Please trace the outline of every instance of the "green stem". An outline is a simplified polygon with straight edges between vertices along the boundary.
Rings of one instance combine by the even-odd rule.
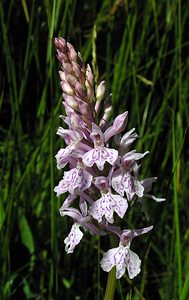
[[[104,300],[113,300],[114,298],[115,289],[116,283],[116,276],[115,278],[116,269],[114,266],[109,273],[108,276],[106,288]]]
[[[104,300],[113,300],[114,298],[116,283],[116,267],[113,267],[109,273],[108,276],[106,287],[105,296],[104,295]],[[116,237],[111,235],[110,238],[110,244],[111,248],[116,247],[117,245],[117,241]]]

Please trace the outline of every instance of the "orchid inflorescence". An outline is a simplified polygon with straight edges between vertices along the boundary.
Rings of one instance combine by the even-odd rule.
[[[131,145],[138,136],[133,128],[123,135],[120,134],[126,129],[128,117],[127,111],[119,115],[109,125],[109,119],[112,113],[111,95],[104,102],[105,88],[105,82],[103,81],[95,88],[94,77],[93,73],[89,65],[85,66],[80,53],[75,51],[74,47],[62,38],[55,38],[55,45],[57,52],[57,56],[61,64],[62,69],[59,71],[64,100],[63,104],[65,109],[66,116],[61,116],[68,127],[67,129],[59,127],[57,134],[63,139],[67,146],[59,150],[56,156],[58,170],[68,165],[69,170],[64,172],[63,178],[54,189],[58,196],[68,192],[68,196],[60,209],[61,216],[67,215],[73,219],[73,224],[70,232],[64,241],[65,245],[65,252],[72,253],[83,237],[83,232],[88,231],[92,234],[99,235],[111,234],[119,237],[119,246],[104,253],[101,263],[102,270],[109,272],[116,265],[116,279],[121,278],[127,268],[130,279],[134,278],[140,271],[140,267],[141,261],[136,253],[130,249],[130,245],[133,238],[151,230],[153,226],[135,230],[121,230],[119,221],[125,217],[129,205],[136,201],[142,201],[142,197],[149,197],[157,201],[163,201],[164,199],[155,197],[149,193],[152,183],[156,181],[156,177],[139,180],[139,166],[137,162],[149,153],[148,151],[144,153],[137,153],[136,150],[129,150]],[[109,146],[114,144],[114,149]]]

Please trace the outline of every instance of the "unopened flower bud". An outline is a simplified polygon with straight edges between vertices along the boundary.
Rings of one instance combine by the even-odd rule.
[[[94,77],[90,66],[88,63],[86,71],[86,78],[91,86],[92,87],[93,87],[94,81]]]
[[[86,91],[85,91],[83,86],[77,81],[75,85],[75,91],[78,96],[83,100],[85,101],[86,99]]]
[[[89,102],[92,102],[92,99],[94,95],[92,86],[91,85],[87,79],[85,81],[85,85],[87,92],[87,97],[89,100]]]
[[[72,71],[72,67],[70,63],[63,63],[62,66],[63,69],[66,74],[70,74]]]
[[[77,78],[81,80],[82,74],[82,73],[79,66],[76,62],[72,62],[72,68],[74,73],[77,77]]]
[[[78,99],[79,110],[81,114],[89,119],[91,119],[91,109],[88,103],[87,103],[83,101]]]
[[[74,95],[74,91],[69,84],[65,81],[61,81],[61,86],[64,93],[68,95],[73,96]]]
[[[67,48],[65,39],[64,39],[60,37],[59,38],[55,38],[54,41],[55,47],[61,51],[62,52],[66,52],[66,48]]]
[[[65,75],[66,74],[62,71],[59,71],[59,74],[61,81],[65,81],[66,80]]]
[[[69,63],[69,59],[68,59],[67,55],[62,52],[58,50],[57,51],[57,57],[62,64],[65,63]]]
[[[71,96],[66,94],[63,94],[63,98],[65,99],[66,104],[74,110],[77,110],[78,108],[78,104],[74,97]]]
[[[77,82],[76,76],[75,78],[73,75],[69,74],[65,76],[66,80],[69,84],[71,86],[74,88]]]
[[[83,128],[83,121],[79,115],[75,113],[76,114],[72,113],[70,117],[70,121],[72,126],[74,127],[72,128],[78,129],[76,128],[81,129]]]
[[[84,64],[80,51],[79,53],[78,51],[77,62],[82,69],[83,71],[85,67]]]
[[[98,86],[96,90],[96,97],[97,101],[101,101],[103,99],[105,92],[105,81],[102,81]]]
[[[100,127],[103,128],[108,121],[112,113],[113,109],[111,102],[108,101],[105,106],[104,110],[104,114],[99,124],[100,124]]]
[[[67,41],[67,46],[69,50],[69,55],[70,61],[75,61],[76,63],[77,58],[77,54],[73,46],[68,42]]]

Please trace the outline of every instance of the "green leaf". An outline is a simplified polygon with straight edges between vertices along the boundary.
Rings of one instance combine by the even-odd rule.
[[[32,254],[33,254],[35,249],[33,235],[31,229],[27,220],[21,209],[19,209],[18,214],[18,224],[20,232],[21,238],[23,245],[27,248],[31,255]]]
[[[5,214],[4,207],[2,201],[0,201],[0,231],[3,224],[5,218]]]
[[[73,278],[69,280],[68,280],[65,278],[62,279],[63,285],[64,285],[66,289],[70,289],[73,283]]]

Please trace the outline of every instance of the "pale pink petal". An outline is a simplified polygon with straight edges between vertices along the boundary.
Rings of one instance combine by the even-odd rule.
[[[74,249],[76,246],[77,245],[78,245],[81,240],[83,236],[83,234],[79,228],[81,226],[77,223],[74,223],[72,226],[71,230],[68,236],[68,237],[65,238],[64,243],[66,244],[65,249],[66,252],[69,253],[73,253]]]
[[[135,193],[138,197],[143,197],[144,195],[144,188],[142,184],[138,180],[134,179],[133,181],[134,185],[134,189]]]
[[[69,208],[73,201],[75,200],[76,196],[74,195],[69,194],[68,196],[64,201],[62,205],[59,210],[60,214],[61,216],[61,214],[65,209]]]
[[[136,150],[133,150],[127,153],[123,156],[123,161],[127,160],[131,161],[134,160],[138,160],[142,159],[145,155],[149,154],[149,151],[147,151],[144,153],[137,153]]]
[[[102,218],[104,214],[104,210],[102,208],[101,200],[103,198],[100,198],[100,199],[95,201],[91,206],[90,208],[90,212],[93,218],[96,219],[99,223],[102,222]],[[112,222],[112,219],[111,220]]]
[[[135,133],[134,134],[135,128],[132,129],[122,136],[124,137],[121,138],[120,145],[123,147],[127,147],[131,145],[138,136],[138,135],[139,134]]]
[[[141,264],[141,260],[139,259],[138,255],[131,250],[129,248],[128,252],[127,265],[128,274],[130,279],[132,279],[139,274],[141,270],[140,268]]]
[[[152,230],[153,226],[149,226],[147,227],[134,230],[130,230],[130,229],[123,230],[122,234],[121,235],[120,241],[124,246],[128,246],[126,245],[130,244],[131,240],[135,237],[139,236],[148,232],[151,230]]]
[[[83,169],[80,169],[78,173],[78,186],[81,191],[83,191],[87,189],[91,186],[91,184],[93,177],[89,172]]]
[[[74,194],[75,190],[78,188],[82,191],[90,187],[92,180],[93,177],[92,176],[89,172],[83,169],[78,168],[74,168],[69,171],[65,172],[64,171],[64,176],[57,187],[55,187],[54,191],[57,192],[57,196],[64,193],[68,191],[71,193],[69,194]]]
[[[63,180],[67,183],[67,188],[70,193],[73,194],[75,190],[78,186],[78,174],[79,170],[78,168],[74,168],[67,172],[64,172],[64,176]]]
[[[112,166],[116,160],[118,156],[118,151],[113,149],[106,148],[102,146],[98,146],[84,154],[83,159],[82,157],[83,162],[86,166],[91,167],[95,164],[94,163],[96,164],[99,170],[103,170],[105,162],[109,162]]]
[[[152,185],[155,181],[156,183],[157,177],[150,177],[152,178],[147,178],[141,181],[142,186],[143,185],[145,192],[145,193],[150,191],[152,187]]]
[[[124,186],[124,190],[126,193],[128,201],[131,201],[133,198],[135,194],[134,184],[132,176],[129,172],[126,172],[124,176],[123,177],[122,181]]]
[[[128,253],[128,248],[124,247],[121,244],[119,247],[108,250],[106,253],[104,253],[103,257],[100,263],[103,270],[107,272],[108,272],[113,268],[111,267],[116,266],[116,278],[119,279],[124,275],[126,267],[126,263],[127,263],[126,257]]]
[[[114,121],[112,126],[111,126],[106,130],[104,134],[105,138],[105,142],[107,142],[111,137],[116,135],[118,134],[125,129],[127,122],[128,113],[127,111],[117,116]]]
[[[115,212],[119,215],[120,218],[123,218],[128,207],[128,205],[127,200],[119,195],[109,194],[111,197],[112,198],[113,198],[116,203],[116,206],[114,208]]]
[[[166,201],[166,198],[159,198],[154,196],[154,195],[149,194],[145,194],[142,196],[149,198],[150,198],[157,202],[161,202]]]
[[[116,160],[118,156],[118,151],[114,149],[111,149],[107,148],[100,146],[102,147],[98,147],[99,149],[99,159],[95,162],[99,170],[103,170],[105,162],[109,162],[112,166]]]
[[[106,220],[110,223],[114,223],[113,214],[115,211],[122,219],[128,207],[128,205],[126,199],[118,195],[115,195],[108,192],[108,193],[102,195],[102,197],[98,200],[93,203],[90,210],[91,214],[93,217],[93,218],[97,219],[99,223],[102,221],[102,217],[105,216]]]
[[[102,147],[101,151],[102,159],[106,160],[105,161],[109,162],[109,164],[113,165],[117,159],[118,157],[118,151],[114,149],[110,149],[108,148]]]
[[[65,166],[68,162],[69,155],[70,155],[74,148],[72,145],[67,146],[65,149],[60,149],[56,155],[55,158],[56,156],[57,164],[57,168],[60,169],[65,167]]]
[[[91,150],[84,154],[82,160],[85,165],[89,167],[92,167],[96,161],[98,161],[100,158],[100,147],[95,147],[95,148]]]
[[[94,183],[97,188],[102,192],[102,191],[104,192],[108,192],[109,187],[108,178],[103,176],[100,176],[96,177],[96,178]]]
[[[119,247],[119,250],[116,254],[114,258],[116,262],[116,279],[119,279],[124,275],[128,261],[128,255],[129,249],[127,247],[123,247],[121,244]]]
[[[104,141],[104,135],[100,127],[98,126],[94,123],[92,123],[92,132],[90,136],[93,141],[96,147],[97,146],[103,145]]]
[[[61,196],[59,195],[63,194],[68,191],[67,183],[64,181],[64,179],[60,181],[58,185],[58,186],[55,187],[54,190],[56,192],[57,196]]]
[[[105,272],[109,272],[112,268],[116,264],[114,258],[115,254],[119,251],[119,247],[115,248],[108,250],[105,254],[104,252],[103,257],[100,263],[102,268]]]
[[[140,197],[142,197],[144,194],[144,188],[141,183],[130,174],[130,172],[124,172],[124,170],[120,169],[116,171],[115,171],[112,176],[112,186],[116,192],[120,194],[122,196],[124,196],[125,191],[127,196],[128,201],[131,201],[133,198],[135,194]]]
[[[112,177],[112,181],[111,183],[113,188],[116,192],[122,196],[124,196],[124,185],[122,184],[123,172],[121,169],[119,169],[113,173]]]
[[[121,245],[119,245],[119,247],[111,249],[104,253],[103,257],[100,263],[103,270],[107,272],[109,272],[115,265],[116,267],[116,279],[120,279],[124,274],[127,267],[129,278],[132,279],[139,274],[141,270],[140,269],[141,261],[136,253],[129,249],[129,247],[125,247]]]

